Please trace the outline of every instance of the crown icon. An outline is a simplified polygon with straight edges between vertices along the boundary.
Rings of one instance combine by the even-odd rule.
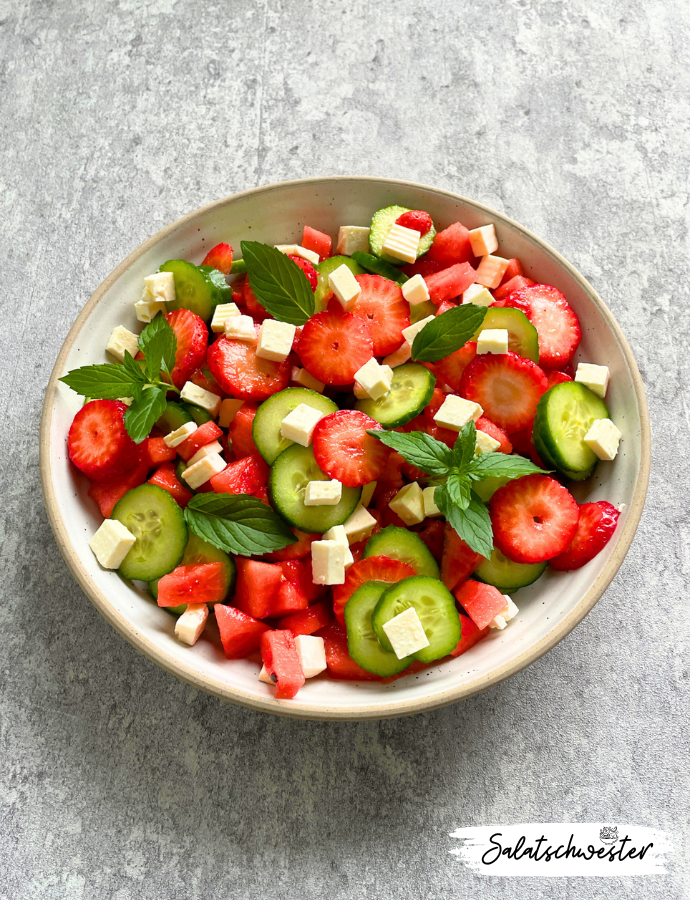
[[[605,843],[615,843],[618,839],[618,833],[617,826],[603,826],[600,831],[600,840]]]

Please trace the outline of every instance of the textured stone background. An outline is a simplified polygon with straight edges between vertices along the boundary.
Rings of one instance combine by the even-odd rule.
[[[675,900],[688,896],[688,630],[683,578],[688,575],[688,228],[690,9],[682,0],[540,0],[239,2],[152,0],[0,0],[0,286],[2,349],[2,599],[0,607],[0,898],[311,898],[446,897],[595,898],[603,882],[532,879],[508,882],[469,875],[448,855],[450,831],[462,825],[536,821],[620,821],[662,827],[673,833],[677,848],[668,876],[607,882],[607,897]],[[550,241],[579,267],[611,305],[633,346],[648,389],[656,440],[649,500],[634,546],[608,593],[572,635],[535,666],[479,697],[433,714],[378,724],[298,723],[246,712],[198,693],[150,664],[114,633],[76,587],[52,539],[39,492],[37,432],[44,386],[63,338],[90,293],[123,257],[160,227],[201,204],[258,183],[333,172],[404,177],[457,190],[505,211]]]

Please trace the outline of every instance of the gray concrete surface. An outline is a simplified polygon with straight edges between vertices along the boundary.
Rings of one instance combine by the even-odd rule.
[[[0,618],[0,899],[12,898],[418,898],[621,898],[678,900],[690,895],[687,863],[688,739],[688,443],[688,229],[690,9],[682,0],[512,0],[337,2],[121,0],[0,0],[0,216],[2,568]],[[124,256],[160,227],[201,204],[258,183],[332,172],[394,175],[458,190],[506,212],[549,240],[580,268],[609,303],[630,339],[647,385],[655,434],[654,464],[647,508],[631,553],[601,603],[570,637],[533,667],[480,697],[438,712],[394,722],[344,725],[283,721],[223,704],[178,682],[141,657],[109,628],[75,585],[52,539],[39,492],[37,432],[44,386],[63,338],[88,295]],[[667,875],[637,880],[496,880],[470,875],[448,854],[450,830],[468,824],[603,820],[668,828],[677,846]]]

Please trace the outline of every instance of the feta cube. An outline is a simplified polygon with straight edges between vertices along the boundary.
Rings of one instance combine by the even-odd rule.
[[[346,521],[343,526],[348,539],[349,543],[356,543],[369,537],[377,521],[363,506],[359,505]]]
[[[436,317],[435,315],[430,315],[407,327],[402,330],[403,336],[411,348],[417,334],[430,322],[434,321]]]
[[[519,611],[517,607],[508,595],[502,595],[507,602],[507,606],[489,622],[489,628],[496,630],[503,630],[509,621],[515,617]]]
[[[125,352],[129,352],[133,358],[138,351],[138,336],[122,326],[117,326],[112,332],[105,349],[109,353],[121,363],[124,360]]]
[[[417,273],[402,285],[402,294],[411,306],[417,305],[423,302],[428,301],[430,297],[427,285],[422,275]]]
[[[291,351],[296,329],[294,325],[273,319],[267,319],[262,322],[259,331],[256,355],[261,358],[281,362],[285,360]]]
[[[424,517],[431,517],[438,516],[442,514],[435,502],[435,498],[436,486],[435,485],[422,489],[423,501]]]
[[[462,304],[471,303],[480,306],[489,307],[494,301],[492,294],[482,285],[474,283],[462,294]]]
[[[175,448],[185,441],[197,428],[199,426],[194,422],[187,422],[175,430],[164,436],[164,441],[168,447]]]
[[[420,486],[417,482],[413,482],[404,486],[389,503],[389,508],[400,517],[405,524],[409,526],[422,522],[425,516],[424,511],[423,493]]]
[[[314,481],[308,482],[305,491],[304,502],[305,506],[335,506],[340,502],[342,495],[342,483],[336,480],[330,480],[328,481]]]
[[[188,468],[208,456],[213,455],[219,455],[223,453],[223,448],[219,441],[215,440],[208,444],[203,446],[188,460],[186,464]]]
[[[252,317],[247,315],[240,315],[227,318],[225,322],[225,336],[229,339],[239,340],[249,343],[256,343],[257,338]]]
[[[421,236],[419,231],[407,228],[396,223],[391,228],[383,244],[383,252],[388,255],[398,260],[408,263],[414,263],[416,260]]]
[[[215,333],[224,333],[227,320],[241,315],[239,308],[233,301],[229,303],[220,304],[215,307],[211,324],[211,330]]]
[[[471,420],[476,421],[483,413],[482,407],[478,404],[455,395],[448,394],[434,417],[435,422],[442,426],[459,432]]]
[[[402,659],[430,645],[426,634],[415,608],[411,606],[382,625],[383,629],[398,659]]]
[[[575,381],[583,384],[600,397],[604,398],[606,394],[610,378],[609,367],[586,363],[579,363],[576,370]]]
[[[498,249],[498,242],[495,231],[495,225],[489,224],[469,231],[469,239],[474,257],[483,257],[491,254]]]
[[[228,398],[221,402],[218,420],[218,425],[222,428],[228,428],[233,421],[238,411],[245,402],[242,400]]]
[[[88,543],[101,567],[108,569],[117,569],[121,564],[136,541],[136,537],[120,522],[114,519],[105,519]]]
[[[595,420],[584,437],[584,441],[593,451],[599,459],[609,461],[613,460],[617,455],[622,434],[615,424],[609,418]]]
[[[362,487],[362,491],[359,504],[366,508],[371,503],[377,484],[376,480],[366,484]]]
[[[145,301],[161,301],[166,303],[175,301],[176,298],[174,276],[172,272],[158,272],[144,278],[144,287],[141,299]]]
[[[134,304],[135,313],[138,321],[148,324],[152,321],[159,312],[166,313],[167,307],[165,301],[155,300],[147,300],[141,299]]]
[[[263,664],[259,676],[259,681],[270,685],[275,686],[277,680],[268,671]]]
[[[204,603],[202,604],[188,604],[186,609],[179,617],[175,625],[175,634],[181,641],[191,646],[193,646],[198,640],[205,627],[208,617],[208,605]]]
[[[325,387],[325,384],[317,379],[309,373],[306,369],[294,366],[291,370],[291,374],[290,378],[293,383],[298,384],[306,388],[322,393]]]
[[[337,584],[343,584],[345,579],[345,550],[343,544],[337,541],[323,540],[313,542],[311,546],[312,560],[312,577],[313,583],[330,585]]]
[[[329,274],[328,280],[330,288],[341,305],[346,310],[352,307],[361,295],[361,288],[350,268],[345,264],[343,264]]]
[[[383,366],[378,363],[374,356],[357,370],[354,377],[356,383],[366,394],[370,398],[376,400],[382,397],[390,391],[393,374],[392,370],[388,365]]]
[[[344,563],[346,568],[354,562],[353,556],[350,550],[348,538],[343,525],[334,526],[322,535],[322,539],[334,541],[341,543],[343,545],[345,552],[345,558]]]
[[[281,421],[281,436],[287,439],[306,447],[311,444],[315,425],[324,417],[324,413],[305,404],[301,403],[286,416]]]
[[[475,274],[475,278],[476,282],[488,288],[493,289],[498,288],[509,263],[509,260],[497,256],[487,255],[482,258]]]
[[[369,240],[370,228],[365,226],[353,226],[341,226],[339,230],[336,250],[336,254],[350,256],[356,251],[369,253]]]
[[[297,635],[295,638],[295,645],[305,678],[310,678],[314,677],[327,668],[324,639],[314,635]]]
[[[297,256],[306,260],[315,266],[319,264],[319,254],[298,244],[289,244],[287,245],[276,245],[276,249],[289,256]]]
[[[220,455],[216,454],[205,457],[186,469],[181,475],[191,489],[195,490],[208,481],[212,477],[225,469],[226,464]]]
[[[220,408],[221,402],[221,397],[214,393],[210,392],[188,380],[183,387],[180,394],[180,399],[187,402],[205,409],[211,416],[216,417]]]
[[[509,334],[508,329],[483,329],[478,336],[476,354],[506,354],[508,350]]]
[[[476,435],[475,455],[480,455],[489,452],[494,452],[501,446],[500,442],[495,439],[481,430],[477,430]]]
[[[411,346],[406,340],[397,350],[383,359],[383,364],[393,368],[393,369],[409,361],[411,357]]]

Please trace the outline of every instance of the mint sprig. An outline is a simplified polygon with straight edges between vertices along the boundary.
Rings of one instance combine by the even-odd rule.
[[[246,264],[250,287],[258,302],[276,319],[298,326],[303,326],[315,311],[314,295],[304,272],[284,253],[269,245],[253,241],[241,241],[242,258]]]
[[[270,507],[253,497],[246,495],[204,493],[195,495],[186,507],[184,514],[188,526],[196,535],[228,553],[243,556],[259,555],[286,547],[296,540],[291,530]]]
[[[411,357],[414,362],[435,362],[458,350],[473,337],[483,323],[487,308],[469,303],[450,309],[438,316],[417,333],[412,344]]]

